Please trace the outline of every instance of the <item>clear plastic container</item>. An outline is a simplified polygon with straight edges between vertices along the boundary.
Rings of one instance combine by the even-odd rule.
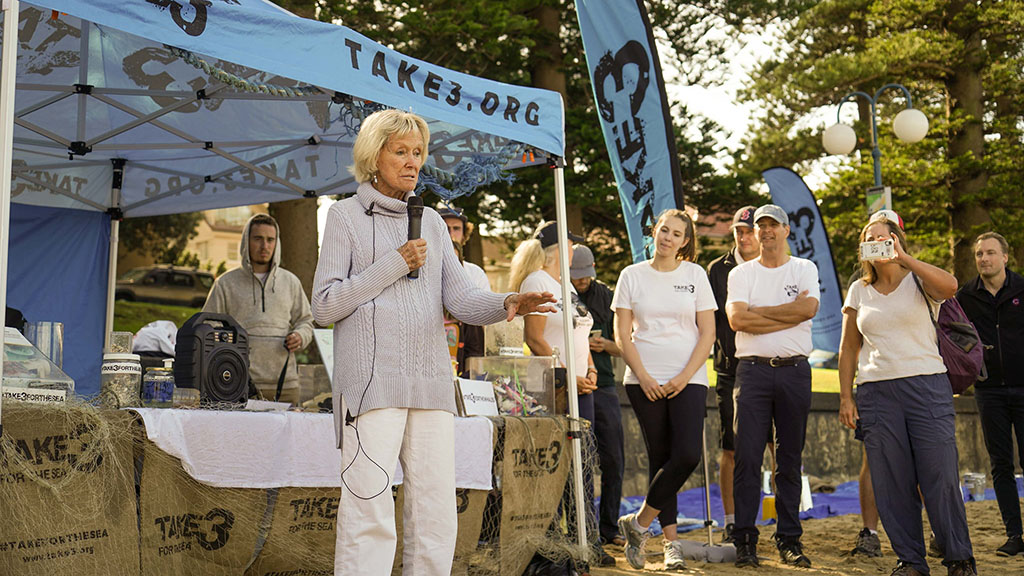
[[[7,327],[4,331],[3,362],[3,388],[59,390],[69,393],[74,391],[75,383],[53,362],[35,347],[16,329]]]
[[[506,414],[530,416],[551,415],[558,414],[554,373],[555,359],[550,356],[487,356],[467,358],[467,368],[470,379],[486,380],[493,383],[499,406],[499,412]]]

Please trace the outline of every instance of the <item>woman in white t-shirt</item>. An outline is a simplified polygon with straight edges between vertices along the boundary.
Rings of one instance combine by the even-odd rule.
[[[840,421],[852,429],[860,422],[878,510],[899,562],[895,574],[929,574],[920,512],[922,496],[937,543],[945,550],[944,562],[951,575],[975,575],[975,566],[959,480],[952,390],[938,349],[936,332],[931,319],[943,300],[954,297],[958,281],[946,271],[916,259],[906,253],[906,239],[898,217],[891,210],[876,214],[861,232],[860,242],[894,240],[895,258],[862,262],[862,277],[850,285],[844,306],[843,330],[839,354],[839,373],[841,389]],[[854,376],[859,389],[855,402],[853,394]]]
[[[597,372],[589,349],[589,333],[595,323],[587,308],[579,299],[575,289],[570,285],[572,301],[568,307],[563,307],[556,222],[552,221],[541,225],[535,232],[532,238],[521,243],[513,256],[510,273],[510,287],[517,286],[526,291],[530,286],[555,295],[555,312],[524,315],[524,339],[532,354],[540,356],[551,356],[556,347],[563,367],[568,364],[563,325],[563,312],[567,310],[572,315],[574,356],[579,416],[593,424],[595,419],[593,393],[597,388]],[[596,510],[593,506],[593,471],[589,466],[584,468],[586,496],[591,515],[596,514]],[[574,243],[583,241],[582,237],[568,232],[568,267],[571,263]],[[610,558],[599,544],[594,544],[595,552],[602,561]],[[575,521],[575,514],[566,516],[571,530]]]
[[[662,213],[655,227],[655,254],[654,259],[625,267],[617,282],[612,306],[615,310],[615,339],[628,366],[624,379],[627,393],[642,430],[649,458],[650,483],[644,503],[638,512],[620,517],[619,527],[626,539],[626,556],[632,566],[641,570],[644,566],[643,551],[652,521],[658,517],[665,536],[665,569],[683,569],[685,565],[676,532],[677,505],[676,494],[701,460],[705,406],[708,384],[706,364],[715,336],[714,312],[717,305],[705,271],[695,263],[696,241],[694,223],[684,211],[673,209]]]

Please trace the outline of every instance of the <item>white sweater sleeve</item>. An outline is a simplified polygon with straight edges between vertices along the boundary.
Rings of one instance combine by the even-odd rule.
[[[343,202],[337,202],[330,208],[313,285],[311,305],[313,317],[319,325],[325,326],[341,321],[353,313],[357,307],[372,300],[386,288],[408,273],[408,265],[402,255],[396,250],[390,251],[358,274],[350,275],[352,258],[351,225],[343,212]]]
[[[481,326],[495,323],[506,319],[507,313],[504,308],[504,302],[508,294],[498,294],[482,289],[474,283],[459,260],[454,250],[446,248],[443,252],[442,269],[442,300],[445,308],[461,321],[471,325]],[[429,223],[434,231],[445,238],[442,242],[448,242],[447,230],[442,219],[435,214],[436,223],[432,217]]]

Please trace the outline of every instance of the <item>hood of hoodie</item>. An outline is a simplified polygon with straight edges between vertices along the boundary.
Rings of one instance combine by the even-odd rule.
[[[249,238],[253,219],[261,215],[253,215],[247,222],[244,228],[239,248],[241,263],[242,268],[251,274],[255,274],[250,261]],[[275,220],[274,225],[276,231],[277,239],[267,278],[269,279],[279,267],[281,255],[281,246],[280,231],[278,225]]]

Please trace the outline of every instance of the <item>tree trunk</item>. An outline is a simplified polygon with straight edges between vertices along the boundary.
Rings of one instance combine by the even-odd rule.
[[[958,169],[951,182],[951,222],[952,232],[950,240],[954,271],[958,281],[962,283],[976,275],[976,270],[971,243],[979,228],[991,222],[989,211],[979,200],[988,180],[988,172],[982,164],[984,153],[984,94],[982,82],[982,72],[985,58],[979,23],[963,12],[973,9],[962,1],[951,3],[951,31],[961,39],[964,47],[961,61],[952,67],[953,72],[945,83],[951,98],[953,122],[963,122],[951,135],[949,145],[949,157],[952,162],[963,162],[963,167]]]
[[[559,92],[562,97],[563,102],[567,102],[567,84],[563,64],[563,54],[560,42],[561,30],[561,9],[558,3],[551,3],[546,0],[541,0],[540,5],[531,11],[531,16],[537,20],[539,28],[544,31],[537,44],[532,72],[533,86]],[[574,233],[586,234],[582,227],[583,218],[581,206],[574,203],[567,203],[566,208],[568,229]],[[570,145],[567,141],[565,154],[567,162],[570,155]]]
[[[269,204],[269,212],[277,221],[280,228],[281,267],[295,274],[301,282],[308,299],[311,295],[312,285],[318,258],[317,198],[303,198]]]

